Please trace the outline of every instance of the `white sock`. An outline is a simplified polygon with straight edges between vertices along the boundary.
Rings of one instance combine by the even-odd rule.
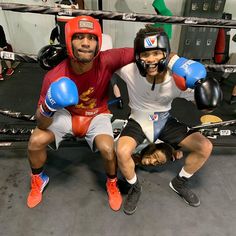
[[[189,178],[194,174],[191,174],[187,173],[184,169],[184,167],[183,167],[180,172],[179,175],[181,177]]]
[[[135,184],[137,180],[137,178],[136,173],[133,178],[129,180],[127,179],[126,179],[129,184]]]

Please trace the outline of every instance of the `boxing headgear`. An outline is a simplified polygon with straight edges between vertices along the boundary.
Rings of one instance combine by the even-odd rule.
[[[37,56],[37,60],[39,64],[42,69],[49,70],[56,66],[67,57],[66,49],[60,45],[47,45],[40,49]]]
[[[159,73],[163,71],[164,71],[167,66],[169,59],[170,49],[170,45],[168,37],[166,33],[164,32],[158,32],[152,31],[154,32],[138,33],[136,36],[134,43],[135,58],[137,66],[141,75],[145,77],[146,75],[146,71],[147,67],[146,63],[142,60],[140,58],[140,53],[147,51],[156,50],[160,50],[164,52],[165,52],[165,57],[159,61],[157,65],[158,67],[158,71]]]
[[[98,41],[97,52],[96,50],[96,55],[98,54],[101,48],[102,42],[102,34],[101,27],[98,21],[92,17],[88,16],[78,16],[68,21],[65,26],[65,38],[68,56],[76,60],[76,58],[74,56],[72,46],[72,39],[73,35],[77,33],[92,34],[96,36],[97,36]]]

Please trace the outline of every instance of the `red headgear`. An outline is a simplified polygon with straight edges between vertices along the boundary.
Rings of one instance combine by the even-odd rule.
[[[88,16],[78,16],[68,21],[65,26],[65,38],[67,50],[69,57],[76,59],[74,56],[72,46],[72,39],[73,35],[77,33],[92,34],[97,36],[98,40],[98,44],[97,55],[101,48],[102,42],[102,34],[101,27],[98,21],[92,17]]]

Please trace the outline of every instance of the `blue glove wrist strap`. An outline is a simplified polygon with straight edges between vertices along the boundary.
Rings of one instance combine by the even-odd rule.
[[[40,113],[44,116],[49,118],[53,116],[54,112],[52,111],[47,111],[47,109],[45,109],[45,105],[41,104],[40,107]]]

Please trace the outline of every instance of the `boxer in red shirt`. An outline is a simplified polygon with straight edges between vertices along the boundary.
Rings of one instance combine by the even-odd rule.
[[[29,160],[32,172],[31,177],[31,189],[27,201],[28,207],[33,208],[41,202],[42,198],[42,193],[50,178],[44,173],[44,165],[47,158],[46,149],[48,145],[54,142],[57,149],[64,135],[69,133],[78,137],[84,137],[93,151],[99,150],[105,162],[105,171],[107,175],[107,179],[106,186],[109,199],[109,205],[115,211],[120,209],[122,202],[122,198],[119,190],[117,186],[117,176],[116,178],[117,165],[114,150],[113,132],[110,120],[112,116],[107,106],[109,82],[114,72],[125,65],[131,63],[134,59],[134,53],[132,48],[113,49],[105,51],[100,51],[102,43],[102,34],[100,25],[95,19],[89,16],[79,16],[68,21],[65,27],[65,38],[68,57],[46,74],[44,79],[36,113],[37,123],[37,127],[32,134],[29,141],[28,148]]]

